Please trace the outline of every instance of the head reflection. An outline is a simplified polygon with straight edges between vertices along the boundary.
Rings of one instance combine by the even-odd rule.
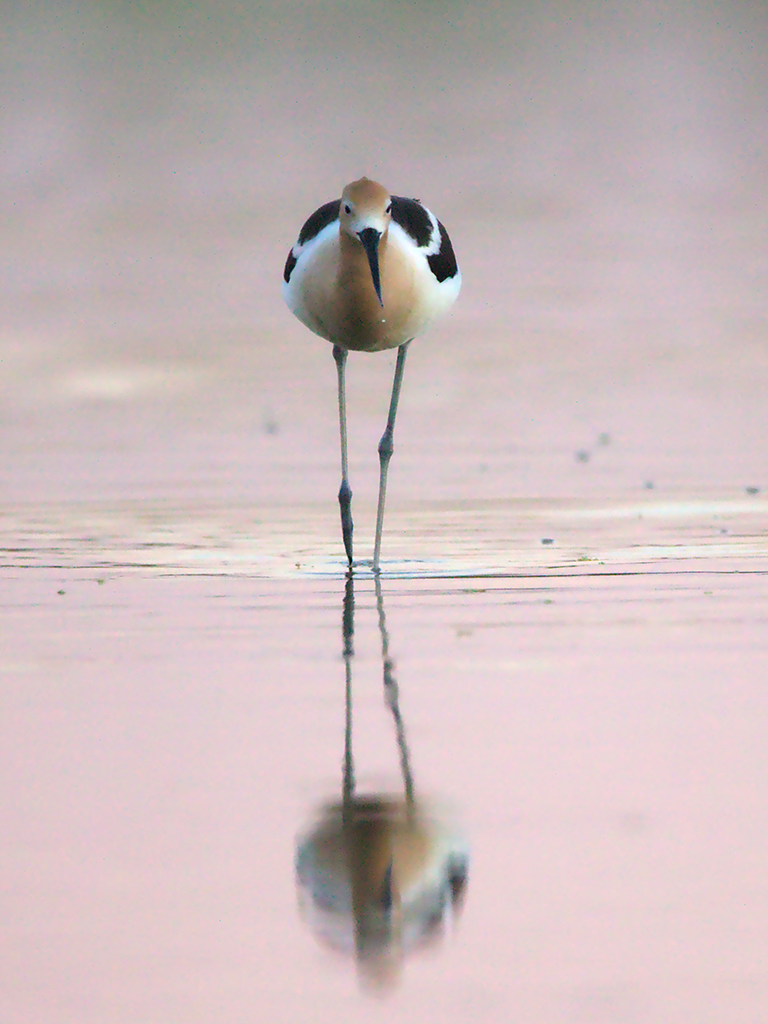
[[[442,936],[449,929],[465,890],[468,870],[468,850],[462,837],[415,796],[409,753],[390,653],[380,578],[375,580],[383,669],[384,696],[395,726],[403,795],[387,793],[357,794],[354,775],[352,673],[354,626],[354,579],[350,572],[346,582],[342,630],[345,671],[345,735],[342,799],[323,806],[312,830],[299,840],[296,856],[296,874],[300,905],[317,938],[355,956],[361,980],[371,988],[385,989],[397,981],[406,954]]]

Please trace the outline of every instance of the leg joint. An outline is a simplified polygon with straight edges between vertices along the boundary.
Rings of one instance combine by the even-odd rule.
[[[394,452],[393,437],[393,430],[388,426],[381,439],[378,448],[378,452],[381,460],[389,460]]]
[[[343,366],[347,357],[347,350],[337,345],[333,345],[333,357],[337,364]]]

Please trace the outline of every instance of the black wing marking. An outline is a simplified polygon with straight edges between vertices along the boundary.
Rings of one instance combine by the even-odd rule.
[[[427,257],[427,261],[434,276],[440,282],[456,276],[458,269],[457,263],[451,242],[447,232],[442,223],[438,221],[440,232],[440,247],[436,253]]]
[[[458,273],[457,263],[450,239],[444,226],[438,220],[439,238],[439,245],[436,245],[437,240],[434,236],[434,225],[429,213],[421,203],[414,199],[392,196],[392,217],[409,236],[420,249],[435,249],[427,258],[430,268],[438,283],[453,277]]]
[[[329,224],[338,219],[340,207],[340,199],[328,202],[318,209],[310,216],[301,229],[298,240],[298,245],[302,246],[315,237]]]
[[[288,283],[295,267],[302,247],[314,238],[328,225],[338,219],[340,206],[340,200],[333,200],[320,207],[307,219],[301,230],[296,244],[290,252],[285,264],[283,277],[285,282]]]
[[[427,211],[417,200],[396,196],[391,197],[392,205],[391,214],[392,218],[413,240],[419,248],[428,248],[432,240],[433,228],[431,219]]]
[[[284,280],[287,284],[295,267],[298,259],[293,255],[293,250],[292,249],[287,258],[284,269]]]

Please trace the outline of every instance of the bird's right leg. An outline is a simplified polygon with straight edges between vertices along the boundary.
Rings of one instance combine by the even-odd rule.
[[[345,374],[347,350],[334,344],[333,353],[337,368],[338,384],[338,395],[341,453],[341,463],[342,479],[338,497],[340,508],[343,541],[350,568],[353,563],[353,524],[351,512],[351,505],[352,493],[348,479],[347,427],[346,421]]]

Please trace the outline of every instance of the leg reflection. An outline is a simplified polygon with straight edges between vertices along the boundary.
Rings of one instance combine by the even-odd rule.
[[[394,665],[389,653],[389,637],[386,624],[381,578],[378,574],[375,579],[378,618],[381,641],[384,693],[386,701],[394,718],[406,806],[414,808],[414,792],[409,753],[405,735],[405,730],[399,706],[399,693],[397,683],[394,677]]]
[[[462,837],[416,797],[410,759],[391,654],[380,578],[374,579],[381,642],[384,697],[394,720],[403,794],[379,792],[363,794],[357,793],[353,746],[354,579],[350,571],[346,579],[342,623],[342,650],[345,667],[345,731],[341,801],[326,803],[308,834],[298,841],[296,871],[300,902],[313,931],[323,940],[354,955],[362,981],[376,987],[386,987],[398,979],[406,953],[445,932],[465,890],[468,868],[468,850]]]

